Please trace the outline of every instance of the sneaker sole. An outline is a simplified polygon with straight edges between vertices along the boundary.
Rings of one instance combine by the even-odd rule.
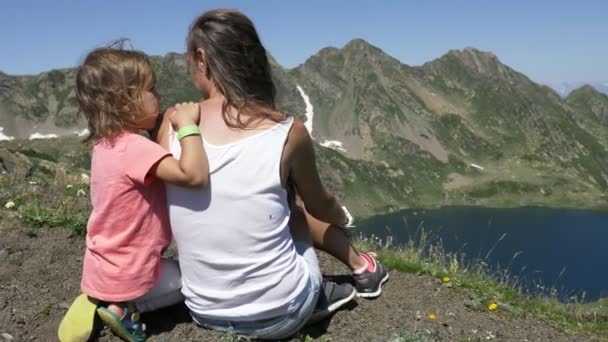
[[[353,290],[351,294],[347,297],[337,302],[336,302],[329,306],[327,311],[331,313],[335,312],[338,309],[355,298],[357,294],[357,290],[353,288]]]
[[[379,297],[382,291],[382,286],[388,281],[389,277],[389,273],[387,272],[386,276],[382,279],[379,285],[379,288],[374,292],[364,293],[366,292],[357,292],[357,296],[363,298],[374,298]]]
[[[347,297],[339,301],[334,303],[327,308],[327,310],[314,313],[311,315],[307,323],[307,325],[316,323],[326,318],[332,314],[336,311],[341,307],[354,299],[357,295],[356,289],[353,289],[352,293]]]

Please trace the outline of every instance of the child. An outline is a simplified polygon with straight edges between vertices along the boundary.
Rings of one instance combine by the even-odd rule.
[[[148,311],[182,302],[180,272],[176,261],[160,258],[171,240],[163,182],[188,187],[205,187],[209,176],[208,165],[198,126],[199,114],[198,104],[188,103],[177,105],[175,110],[167,116],[179,138],[182,150],[181,157],[178,161],[159,145],[137,132],[153,129],[159,114],[159,98],[155,91],[155,76],[149,60],[144,53],[113,48],[98,48],[88,55],[77,73],[77,97],[81,112],[87,117],[90,134],[86,141],[93,143],[91,171],[91,197],[93,209],[88,222],[81,288],[86,295],[104,304],[96,312],[114,333],[128,341],[145,341],[145,327],[139,321],[138,312]]]

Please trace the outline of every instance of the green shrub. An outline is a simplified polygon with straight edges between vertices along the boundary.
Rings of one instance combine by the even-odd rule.
[[[20,219],[25,223],[35,227],[41,227],[45,226],[52,227],[64,227],[71,231],[74,235],[82,235],[86,232],[87,217],[81,213],[75,212],[72,208],[70,200],[62,202],[58,207],[46,207],[36,202],[31,204],[27,204],[19,208]]]

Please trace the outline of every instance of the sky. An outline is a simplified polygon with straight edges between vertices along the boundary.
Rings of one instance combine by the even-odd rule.
[[[303,63],[320,49],[328,46],[341,47],[353,39],[361,37],[407,65],[419,65],[439,57],[451,49],[461,49],[469,46],[494,53],[503,62],[540,83],[553,84],[564,82],[608,82],[608,1],[596,0],[565,1],[515,0],[493,1],[489,0],[363,1],[356,0],[294,1],[263,0],[257,1],[173,0],[124,1],[114,0],[1,0],[0,5],[0,70],[9,74],[33,74],[56,68],[76,66],[88,51],[120,37],[131,38],[133,47],[151,54],[185,51],[185,35],[192,20],[204,11],[215,8],[234,8],[242,11],[253,20],[265,46],[283,66],[290,68]]]

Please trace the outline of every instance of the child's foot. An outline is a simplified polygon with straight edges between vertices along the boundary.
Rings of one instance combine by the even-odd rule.
[[[108,304],[106,308],[117,316],[119,317],[123,317],[125,312],[120,304]]]
[[[134,304],[117,309],[122,309],[122,316],[116,315],[117,308],[111,306],[107,308],[105,307],[101,307],[97,309],[97,313],[106,326],[116,335],[125,341],[132,342],[141,342],[146,341],[145,328],[145,324],[140,322],[139,312],[136,311]]]
[[[363,272],[353,274],[354,282],[358,297],[369,298],[375,298],[381,295],[383,284],[390,278],[386,267],[377,261],[375,253],[360,253],[360,256],[367,262],[368,266]]]

